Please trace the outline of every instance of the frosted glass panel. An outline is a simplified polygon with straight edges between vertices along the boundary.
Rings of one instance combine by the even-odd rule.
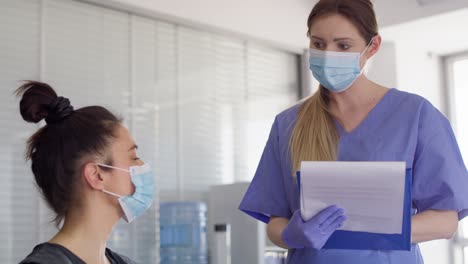
[[[59,94],[69,98],[75,108],[92,105],[102,105],[124,118],[124,124],[128,127],[139,146],[138,155],[154,168],[157,185],[157,194],[152,208],[143,216],[130,225],[120,221],[109,239],[109,247],[141,263],[159,263],[159,200],[204,200],[209,187],[214,184],[225,184],[252,179],[275,115],[295,102],[299,92],[297,55],[271,48],[248,41],[110,9],[74,0],[6,0],[0,4],[0,71],[0,142],[2,149],[0,156],[0,238],[0,263],[16,263],[26,256],[36,244],[49,240],[57,231],[51,220],[54,216],[37,191],[29,164],[24,161],[25,142],[40,126],[25,123],[19,115],[18,102],[12,92],[21,84],[20,80],[40,80],[51,84]]]

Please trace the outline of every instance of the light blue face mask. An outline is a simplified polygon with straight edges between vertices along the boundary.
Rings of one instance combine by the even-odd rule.
[[[135,187],[135,192],[131,195],[124,196],[105,190],[103,192],[117,197],[120,205],[124,213],[123,217],[125,221],[129,223],[133,221],[136,217],[140,216],[151,206],[153,199],[155,188],[154,176],[152,172],[151,167],[147,164],[140,166],[133,166],[128,169],[124,169],[103,164],[97,164],[100,166],[119,170],[129,172],[131,177],[131,180]]]
[[[309,49],[309,65],[315,79],[320,82],[321,85],[333,93],[339,93],[344,91],[351,87],[352,85],[362,73],[360,62],[361,57],[370,45],[372,40],[362,53],[346,52],[339,52],[325,51],[313,49]]]

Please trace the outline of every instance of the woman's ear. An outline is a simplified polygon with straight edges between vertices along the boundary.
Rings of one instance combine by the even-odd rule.
[[[381,45],[382,39],[380,35],[376,35],[375,37],[374,35],[372,42],[369,47],[367,53],[367,59],[369,59],[373,57],[379,50]]]
[[[84,164],[83,175],[85,180],[88,186],[92,189],[96,190],[100,190],[100,191],[104,189],[104,181],[100,174],[102,171],[100,167],[95,163],[91,163]]]

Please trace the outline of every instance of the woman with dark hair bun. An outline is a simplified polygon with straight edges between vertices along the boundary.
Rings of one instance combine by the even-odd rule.
[[[47,84],[33,81],[28,81],[17,90],[17,95],[22,97],[20,103],[20,113],[25,121],[35,123],[45,120],[46,125],[33,134],[27,143],[27,157],[31,162],[32,171],[36,182],[46,202],[55,213],[55,223],[61,230],[47,242],[37,245],[29,256],[24,259],[20,264],[44,264],[63,263],[80,264],[84,263],[105,264],[120,264],[135,263],[128,258],[112,251],[106,247],[107,240],[114,227],[121,217],[128,222],[143,214],[151,205],[154,192],[154,177],[150,167],[137,157],[137,146],[128,131],[121,123],[120,119],[103,107],[97,106],[84,107],[75,110],[68,99],[60,96]]]

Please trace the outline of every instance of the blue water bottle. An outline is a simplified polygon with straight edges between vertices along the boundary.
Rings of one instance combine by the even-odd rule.
[[[208,264],[206,224],[206,215],[207,207],[205,203],[199,202],[163,202],[160,206],[160,242],[161,264]]]

